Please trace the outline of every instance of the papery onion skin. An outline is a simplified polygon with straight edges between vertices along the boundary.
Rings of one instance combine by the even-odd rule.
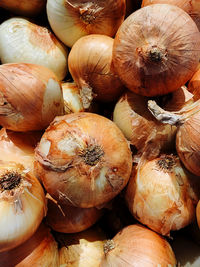
[[[55,231],[63,233],[75,233],[83,231],[89,228],[98,221],[98,219],[102,216],[103,212],[103,210],[102,209],[92,208],[86,208],[84,209],[75,207],[68,205],[63,204],[59,204],[53,199],[49,196],[47,196],[48,203],[47,205],[48,211],[45,219],[49,227]]]
[[[126,266],[148,267],[159,266],[165,267],[169,266],[176,267],[176,259],[171,247],[167,241],[156,233],[145,227],[141,225],[135,225],[130,225],[120,231],[111,241],[104,245],[104,251],[105,255],[101,262],[100,267],[109,267],[115,266],[119,267]]]
[[[196,184],[198,178],[186,171],[183,166],[182,166],[178,157],[173,155],[162,155],[161,156],[145,163],[137,170],[134,171],[127,187],[125,198],[130,211],[136,219],[158,233],[163,235],[170,236],[170,231],[178,230],[190,224],[195,219],[195,211],[199,195]]]
[[[0,7],[4,8],[16,14],[27,16],[35,16],[39,14],[44,8],[46,4],[46,0],[31,0],[33,1],[27,0],[19,0],[21,1],[15,0],[1,0],[0,5]]]
[[[6,162],[0,161],[0,200],[1,198],[0,207],[0,230],[0,252],[9,250],[18,246],[30,238],[35,232],[39,226],[42,220],[46,214],[46,203],[45,198],[44,191],[39,181],[31,173],[24,169],[23,165],[12,162]]]
[[[39,227],[35,233],[25,242],[19,246],[11,250],[4,252],[0,253],[0,266],[13,267],[13,266],[18,267],[36,266],[49,267],[59,267],[59,260],[58,245],[50,232],[50,229],[42,222]]]
[[[127,88],[136,93],[147,96],[152,96],[163,95],[174,91],[187,82],[191,78],[197,67],[199,62],[200,33],[195,23],[187,13],[181,9],[175,6],[164,4],[157,4],[144,7],[131,14],[122,24],[118,30],[114,40],[113,55],[113,61],[116,72]]]
[[[61,85],[54,73],[45,67],[36,64],[14,63],[4,64],[0,66],[0,125],[8,129],[16,131],[24,131],[41,130],[45,129],[54,118],[58,115],[62,115],[64,111],[63,97],[62,92]]]
[[[105,234],[101,230],[101,229],[97,227],[94,227],[82,232],[74,234],[64,234],[59,236],[61,240],[61,247],[59,251],[60,259],[60,263],[62,267],[74,267],[78,265],[80,267],[98,267],[103,256],[103,245],[106,238]]]
[[[55,119],[46,130],[39,143],[35,151],[35,157],[36,161],[35,168],[36,175],[42,180],[44,186],[49,194],[60,203],[64,203],[83,208],[88,208],[101,205],[113,199],[126,185],[130,177],[132,166],[132,157],[128,142],[117,126],[110,120],[100,115],[87,112],[74,113],[63,116],[57,117]]]
[[[123,91],[124,90],[124,86],[117,75],[115,73],[113,69],[112,55],[113,47],[113,38],[108,36],[95,34],[90,34],[92,35],[85,36],[79,39],[73,46],[69,54],[68,60],[69,70],[75,82],[80,89],[84,108],[88,108],[93,98],[102,102],[107,102],[116,101]]]
[[[47,14],[49,22],[51,27],[54,32],[63,43],[70,47],[81,37],[90,34],[102,34],[107,35],[113,37],[124,19],[125,13],[125,0],[110,0],[106,1],[102,0],[88,1],[73,0],[65,1],[60,0],[56,1],[52,0],[47,0]]]
[[[24,18],[14,17],[3,22],[0,26],[0,56],[2,64],[11,63],[17,63],[19,62],[36,64],[44,66],[52,70],[56,75],[59,80],[63,80],[65,78],[67,71],[67,61],[68,51],[66,47],[55,37],[53,33],[49,31],[46,27],[37,25],[37,24],[31,22]]]

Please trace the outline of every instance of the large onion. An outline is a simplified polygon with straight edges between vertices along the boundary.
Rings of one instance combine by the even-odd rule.
[[[35,155],[36,161],[36,166],[35,170],[38,177],[40,177],[48,193],[57,201],[79,207],[86,208],[102,205],[115,197],[126,185],[130,177],[132,166],[132,155],[128,143],[119,128],[110,120],[97,114],[83,112],[81,113],[74,113],[63,116],[57,117],[55,119],[46,130],[37,147]]]
[[[115,70],[127,88],[136,93],[147,96],[153,96],[166,94],[175,90],[186,83],[191,78],[197,67],[199,62],[200,38],[200,34],[195,23],[187,13],[176,6],[164,4],[157,4],[144,7],[131,14],[122,24],[118,30],[114,41],[113,54],[113,59]]]
[[[81,37],[90,34],[102,34],[107,35],[113,37],[115,34],[118,28],[124,19],[125,13],[125,0],[106,0],[108,1],[100,0],[89,1],[73,0],[47,0],[47,14],[50,25],[54,32],[63,43],[70,47]]]
[[[104,251],[105,255],[100,265],[102,267],[123,267],[121,266],[131,267],[135,266],[140,267],[147,267],[160,266],[165,267],[169,266],[176,267],[176,260],[173,252],[171,247],[167,241],[163,238],[154,232],[140,225],[129,225],[121,231],[111,240],[104,244]]]

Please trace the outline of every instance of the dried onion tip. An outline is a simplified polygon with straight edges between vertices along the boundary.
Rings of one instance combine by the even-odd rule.
[[[24,131],[41,130],[45,129],[54,118],[58,115],[63,115],[64,109],[62,90],[60,83],[53,72],[47,68],[36,64],[14,63],[4,64],[0,66],[0,125],[8,129],[15,131]]]
[[[108,1],[100,0],[89,1],[85,0],[84,1],[78,0],[56,0],[47,0],[47,14],[49,22],[51,27],[54,32],[63,43],[70,47],[81,37],[90,34],[100,34],[107,35],[113,37],[124,19],[125,13],[125,0],[106,0]]]
[[[126,227],[115,236],[112,240],[108,240],[104,245],[104,257],[101,262],[100,267],[105,267],[122,266],[131,267],[135,266],[140,267],[165,266],[169,266],[176,267],[176,259],[172,249],[169,243],[165,239],[149,229],[148,229],[141,225],[130,225]]]
[[[130,211],[136,219],[158,233],[164,235],[169,236],[171,231],[178,230],[190,224],[195,219],[195,211],[199,195],[197,188],[197,182],[198,178],[190,173],[182,166],[178,157],[173,155],[166,155],[162,154],[161,156],[150,161],[147,161],[133,172],[128,185],[125,196],[128,207]]]
[[[199,62],[200,33],[195,23],[187,13],[176,6],[164,4],[154,4],[142,8],[131,14],[122,24],[118,30],[114,40],[113,55],[113,61],[115,70],[118,75],[127,88],[136,93],[147,96],[151,96],[164,95],[177,89],[183,85],[191,78],[197,67]]]
[[[30,238],[35,232],[39,226],[43,218],[46,214],[46,204],[44,192],[42,187],[37,178],[30,173],[20,164],[13,162],[6,162],[0,161],[0,221],[0,252],[9,250],[18,246]]]
[[[35,155],[36,162],[35,167],[36,174],[42,181],[48,193],[56,200],[60,203],[64,203],[83,208],[88,208],[101,205],[113,199],[126,185],[130,177],[132,166],[132,155],[128,143],[119,128],[110,120],[97,114],[83,112],[81,113],[74,113],[63,116],[57,117],[55,119],[46,130],[39,143],[36,148]]]

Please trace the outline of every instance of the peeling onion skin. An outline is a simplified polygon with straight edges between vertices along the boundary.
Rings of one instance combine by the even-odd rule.
[[[166,236],[170,236],[170,231],[178,230],[190,224],[195,218],[195,211],[199,195],[199,190],[197,187],[197,182],[198,178],[185,170],[177,156],[169,155],[163,155],[153,160],[145,162],[138,170],[134,170],[128,184],[125,196],[126,202],[131,213],[136,219],[158,233]]]
[[[69,70],[75,82],[80,90],[84,107],[88,109],[92,101],[93,97],[98,101],[103,102],[109,102],[116,101],[123,91],[125,87],[124,86],[114,71],[112,57],[113,45],[114,39],[108,36],[95,34],[90,34],[79,39],[73,46],[69,54],[68,60]]]
[[[77,207],[88,208],[99,206],[113,199],[126,185],[130,177],[132,166],[132,155],[128,143],[120,130],[111,120],[99,115],[87,112],[75,113],[57,117],[55,119],[46,130],[35,150],[35,170],[37,177],[40,177],[47,192],[56,200],[60,203],[69,204]]]
[[[26,19],[18,17],[14,17],[3,22],[0,26],[0,56],[2,64],[11,63],[29,63],[41,65],[50,69],[54,72],[59,80],[63,80],[67,73],[67,62],[68,50],[55,36],[47,27],[40,26]]]
[[[53,199],[49,196],[47,196],[48,203],[47,206],[48,210],[46,218],[46,222],[50,228],[57,232],[66,233],[75,233],[83,231],[89,228],[98,221],[99,218],[103,215],[103,211],[102,209],[92,208],[79,208],[72,206],[63,204],[59,204]]]
[[[176,90],[187,82],[192,76],[197,68],[199,61],[200,34],[195,23],[187,13],[181,9],[175,6],[164,4],[157,4],[144,7],[131,14],[122,24],[118,30],[114,40],[113,53],[113,60],[115,71],[128,89],[138,94],[148,96],[154,96],[167,94]]]
[[[0,232],[0,252],[7,251],[14,248],[18,246],[30,238],[35,232],[39,226],[42,220],[46,215],[46,203],[44,191],[40,183],[33,174],[24,168],[21,164],[13,162],[6,162],[0,161],[0,222],[1,231]]]
[[[100,0],[89,1],[85,0],[84,1],[78,0],[47,0],[47,14],[50,26],[54,32],[63,43],[70,47],[81,37],[90,34],[100,34],[107,35],[113,37],[124,19],[125,13],[125,9],[126,5],[125,0],[106,0],[108,1]]]
[[[14,63],[4,64],[0,66],[0,125],[7,129],[15,131],[23,131],[42,130],[46,128],[55,117],[55,116],[64,114],[64,104],[61,85],[54,73],[47,68],[36,64]]]
[[[114,267],[112,266],[121,267],[125,266],[128,267],[152,267],[156,266],[169,267],[167,266],[176,267],[176,259],[172,249],[169,243],[162,237],[156,233],[147,228],[138,224],[130,225],[121,230],[112,240],[104,244],[104,257],[101,262],[100,267]]]

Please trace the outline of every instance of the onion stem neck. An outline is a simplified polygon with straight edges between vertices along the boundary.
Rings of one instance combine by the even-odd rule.
[[[19,186],[22,177],[21,174],[20,174],[16,172],[9,172],[5,173],[2,177],[1,175],[0,182],[0,186],[3,191],[6,190],[11,190]]]

